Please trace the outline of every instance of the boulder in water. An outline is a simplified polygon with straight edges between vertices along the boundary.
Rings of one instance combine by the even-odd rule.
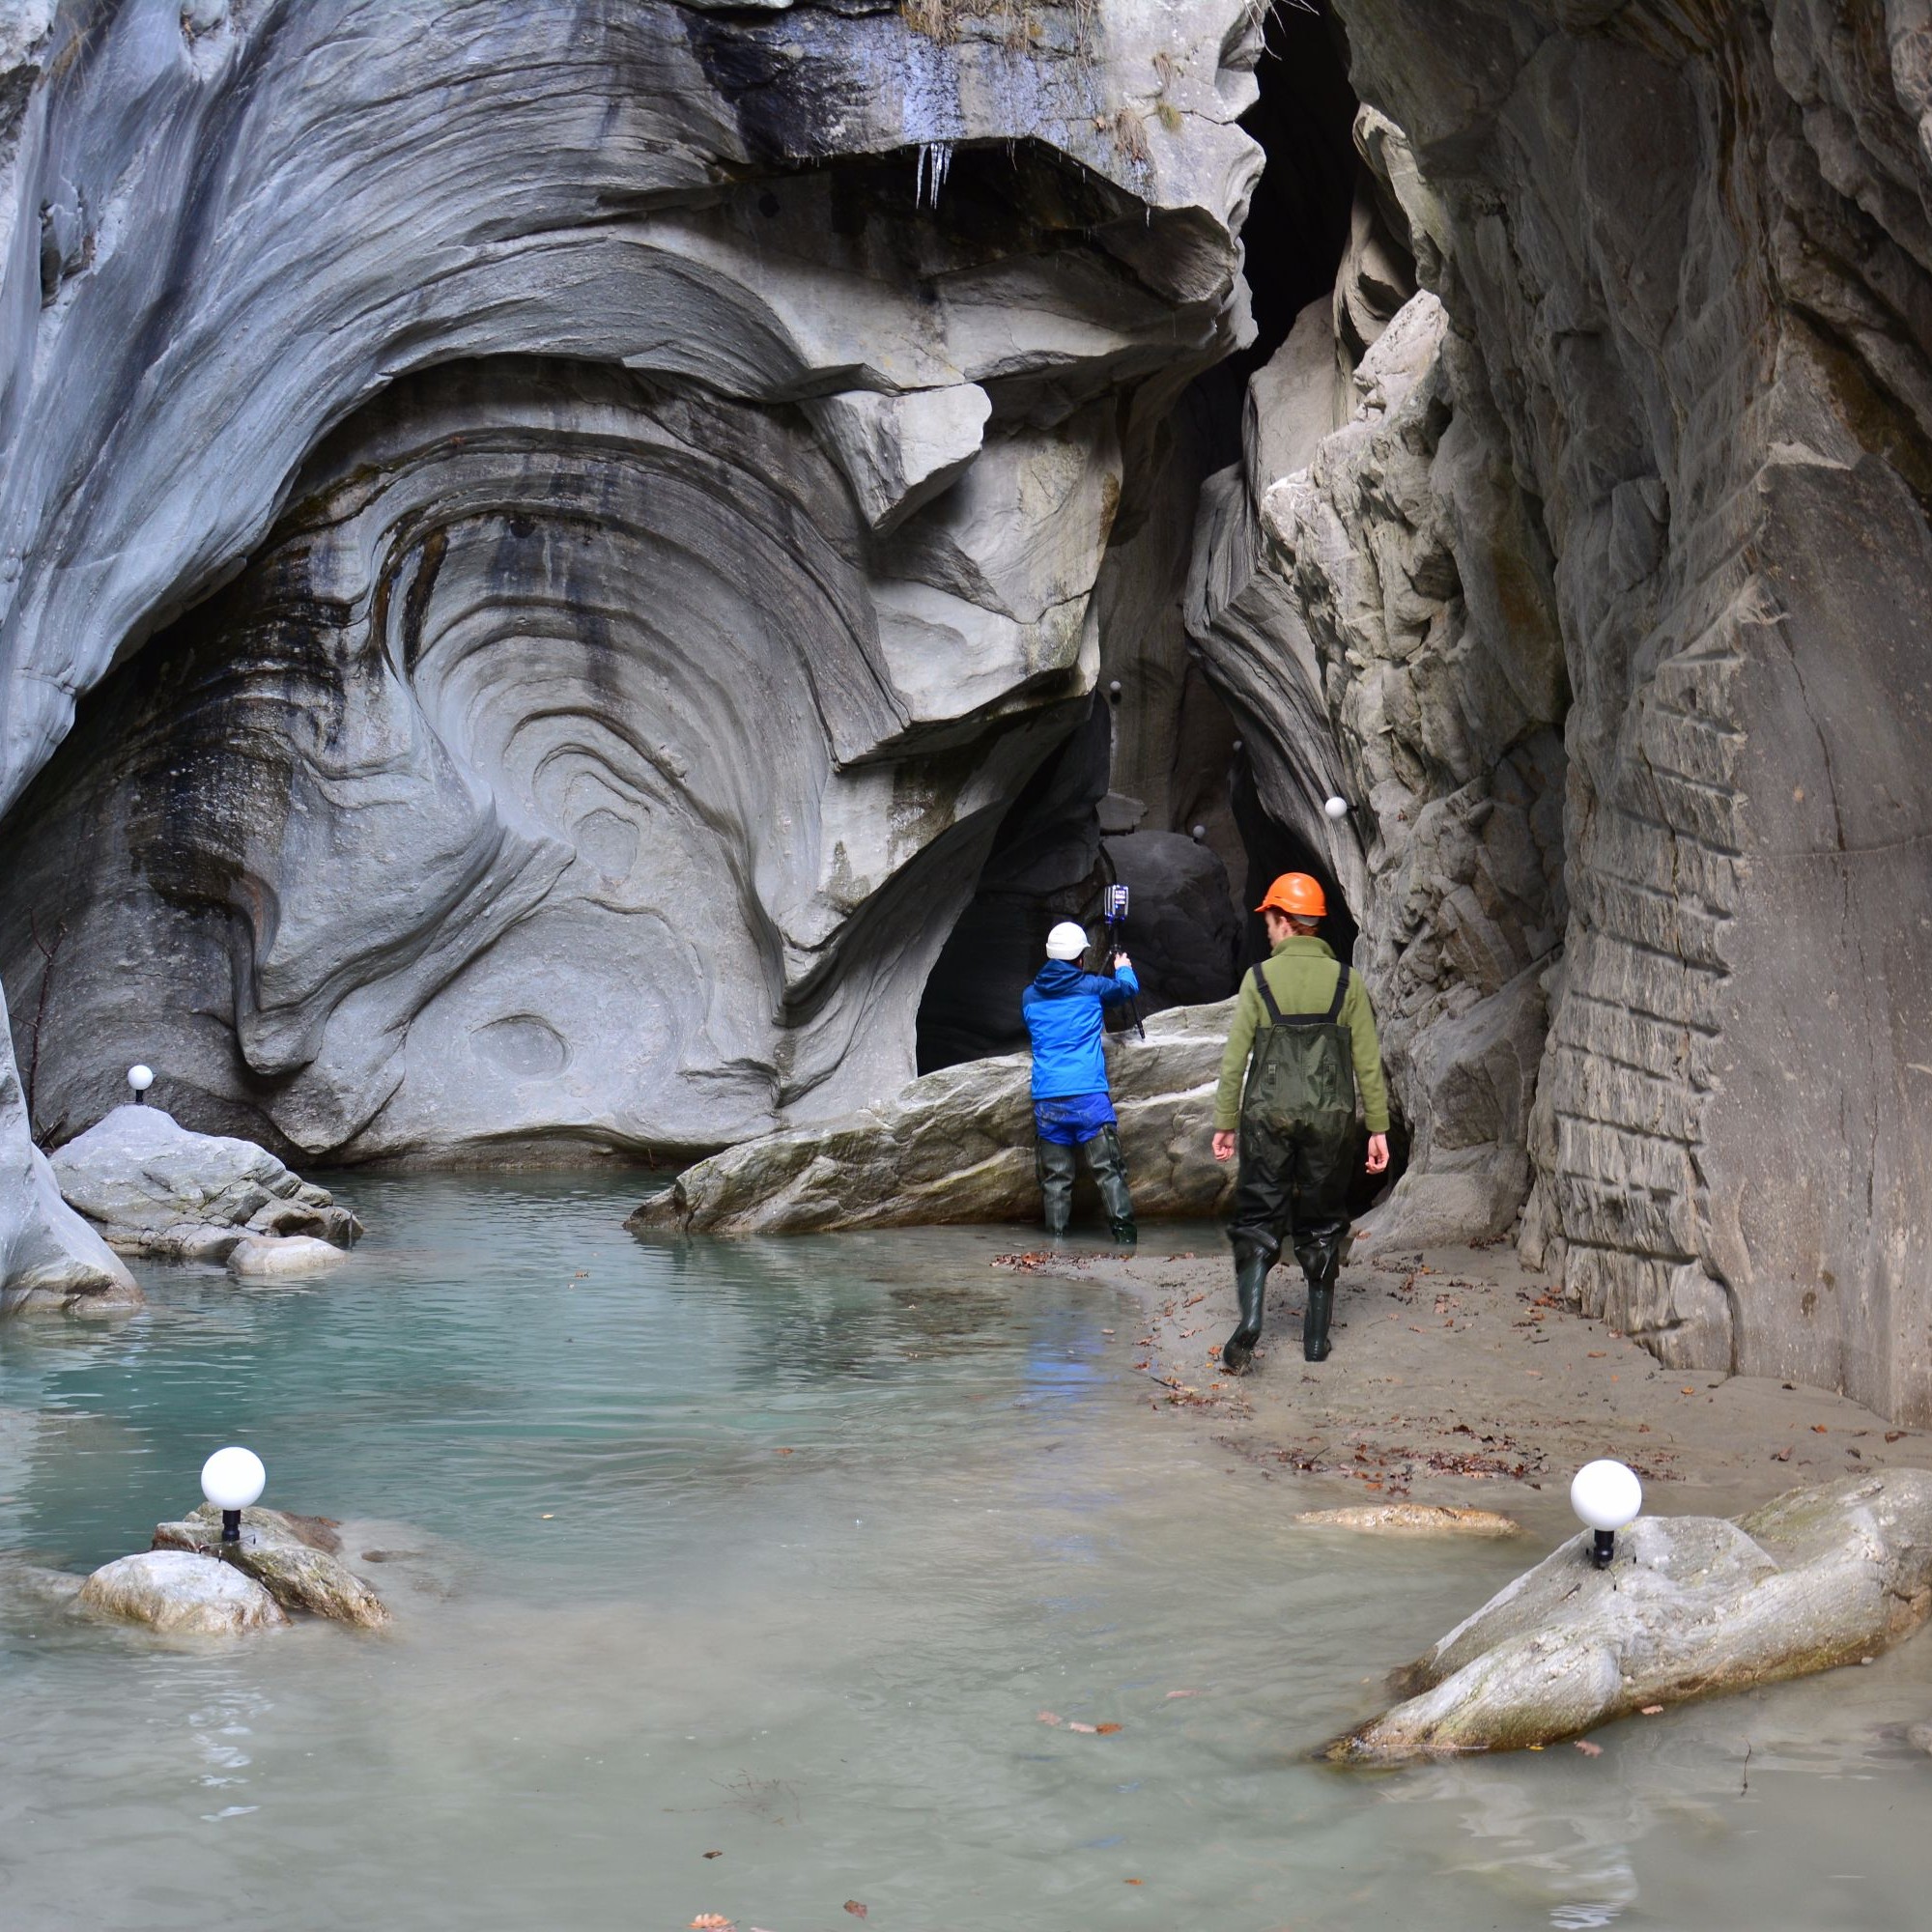
[[[243,1511],[240,1542],[227,1546],[219,1559],[258,1580],[284,1609],[298,1610],[369,1629],[384,1628],[391,1620],[389,1608],[339,1557],[340,1542],[329,1520],[296,1516],[252,1506]],[[185,1550],[211,1556],[219,1548],[220,1514],[205,1503],[184,1520],[157,1524],[154,1537],[155,1550]]]
[[[121,1557],[93,1572],[82,1583],[74,1599],[77,1607],[105,1616],[145,1624],[170,1634],[229,1634],[286,1625],[290,1619],[271,1594],[250,1576],[213,1557],[176,1549],[160,1549]]]
[[[228,1272],[243,1278],[263,1278],[311,1274],[331,1267],[345,1260],[343,1249],[313,1236],[273,1236],[251,1235],[243,1236],[227,1254]]]
[[[0,1002],[0,1316],[29,1309],[55,1309],[76,1314],[109,1314],[139,1306],[143,1298],[127,1268],[93,1228],[63,1201],[48,1160],[37,1146],[5,1016],[4,1002]]]
[[[244,1237],[306,1237],[346,1249],[362,1231],[360,1223],[325,1189],[303,1180],[268,1151],[246,1140],[190,1132],[159,1107],[130,1104],[119,1107],[53,1154],[52,1168],[65,1200],[98,1227],[109,1246],[124,1253],[213,1260],[226,1259]]]
[[[1897,1469],[1789,1492],[1741,1519],[1642,1517],[1619,1535],[1613,1563],[1595,1569],[1588,1531],[1573,1538],[1448,1634],[1398,1679],[1406,1700],[1326,1747],[1325,1756],[1345,1763],[1392,1764],[1438,1753],[1524,1747],[1573,1736],[1630,1714],[1863,1661],[1918,1628],[1932,1606],[1932,1472]]]

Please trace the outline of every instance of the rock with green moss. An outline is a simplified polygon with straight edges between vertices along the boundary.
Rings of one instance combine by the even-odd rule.
[[[384,1628],[392,1619],[381,1598],[340,1560],[340,1540],[328,1519],[300,1517],[255,1506],[243,1511],[240,1543],[221,1547],[219,1513],[205,1503],[185,1519],[156,1526],[153,1548],[214,1554],[260,1582],[284,1609],[299,1610],[368,1629]]]
[[[1577,1735],[1630,1714],[1861,1662],[1914,1632],[1932,1607],[1932,1472],[1903,1468],[1793,1492],[1740,1519],[1643,1517],[1618,1536],[1614,1561],[1601,1572],[1592,1565],[1588,1532],[1570,1540],[1453,1631],[1397,1679],[1405,1700],[1326,1747],[1325,1756],[1344,1763],[1389,1764],[1438,1753],[1519,1748]]]

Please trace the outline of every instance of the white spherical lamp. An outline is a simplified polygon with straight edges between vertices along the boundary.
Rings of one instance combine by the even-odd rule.
[[[145,1094],[154,1082],[155,1076],[153,1069],[145,1065],[138,1064],[129,1067],[127,1074],[127,1082],[133,1093],[137,1103],[145,1104]]]
[[[1598,1568],[1607,1567],[1613,1555],[1615,1532],[1628,1526],[1639,1515],[1642,1505],[1642,1485],[1634,1471],[1620,1462],[1604,1458],[1585,1464],[1572,1481],[1571,1499],[1576,1516],[1594,1532],[1593,1560]]]
[[[266,1485],[266,1469],[256,1453],[242,1446],[229,1446],[213,1453],[204,1464],[200,1481],[206,1500],[222,1514],[221,1541],[226,1544],[240,1541],[241,1512],[257,1501]]]
[[[1324,801],[1323,810],[1326,816],[1332,821],[1338,821],[1347,816],[1351,808],[1347,800],[1338,795],[1331,795]]]

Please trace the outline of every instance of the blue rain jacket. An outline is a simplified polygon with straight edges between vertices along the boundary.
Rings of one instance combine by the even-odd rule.
[[[1116,979],[1086,973],[1070,961],[1049,960],[1023,993],[1022,1008],[1032,1045],[1032,1095],[1036,1100],[1109,1091],[1103,1049],[1103,1008],[1127,1000],[1140,989],[1131,967],[1121,968]]]

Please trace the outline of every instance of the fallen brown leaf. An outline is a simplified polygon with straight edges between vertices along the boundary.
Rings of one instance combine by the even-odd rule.
[[[848,1899],[844,1904],[843,1909],[846,1913],[863,1919],[868,1918],[868,1908],[862,1902]]]
[[[1891,1443],[1903,1438],[1908,1432],[1901,1430],[1897,1431],[1889,1431],[1885,1433],[1884,1439],[1887,1443]]]
[[[1127,1878],[1122,1882],[1130,1886],[1141,1886],[1146,1882],[1140,1878]]]
[[[1773,1454],[1771,1460],[1781,1462],[1788,1462],[1792,1453],[1792,1446],[1788,1445],[1782,1449]]]
[[[715,1860],[723,1856],[722,1850],[707,1850],[702,1855],[705,1860]]]
[[[1120,1722],[1102,1722],[1095,1728],[1098,1735],[1112,1735],[1120,1732],[1123,1727]]]
[[[1192,1697],[1203,1694],[1202,1690],[1197,1688],[1188,1688],[1171,1690],[1165,1694],[1168,1700]]]
[[[1662,1714],[1665,1708],[1660,1704],[1655,1704],[1650,1706],[1641,1707],[1641,1715],[1649,1716]]]
[[[731,1932],[731,1921],[722,1914],[700,1914],[690,1922],[693,1932]]]
[[[1680,1394],[1687,1395],[1694,1393],[1694,1388],[1688,1386],[1680,1388]]]
[[[1812,1432],[1822,1434],[1829,1433],[1827,1425],[1812,1425]]]
[[[1575,1748],[1588,1756],[1595,1757],[1603,1755],[1603,1747],[1586,1739],[1575,1741]]]

